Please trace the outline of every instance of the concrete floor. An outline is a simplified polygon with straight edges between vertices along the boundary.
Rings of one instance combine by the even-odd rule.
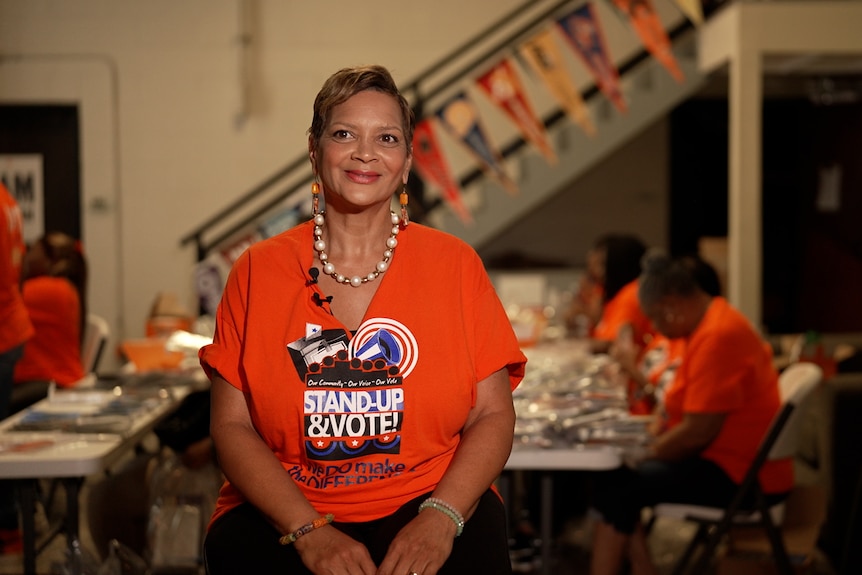
[[[147,515],[149,511],[148,480],[156,462],[150,455],[132,455],[112,468],[111,473],[86,478],[80,493],[80,537],[79,546],[81,559],[73,558],[66,537],[57,535],[37,557],[36,567],[38,575],[97,575],[97,570],[108,561],[110,539],[116,539],[123,544],[123,556],[130,559],[125,564],[145,563],[142,557],[145,553]],[[48,531],[49,517],[62,517],[66,503],[64,490],[58,489],[48,514],[42,505],[37,505],[36,531],[39,542]],[[18,555],[0,555],[0,575],[23,574],[23,556]],[[169,575],[203,575],[203,569],[175,569]],[[153,570],[146,575],[168,574],[163,570]],[[128,572],[111,572],[110,575],[129,575]]]
[[[589,571],[590,544],[592,534],[591,519],[584,517],[569,521],[564,532],[555,543],[550,573],[554,575],[586,575]],[[654,563],[660,575],[670,575],[686,545],[694,534],[694,529],[691,524],[668,518],[660,518],[656,522],[650,535],[650,547]],[[806,575],[836,575],[830,564],[822,554],[814,549]],[[533,569],[526,569],[518,572],[530,575],[539,575],[542,571],[538,562]],[[718,570],[714,565],[711,574]],[[749,574],[737,572],[737,575]]]

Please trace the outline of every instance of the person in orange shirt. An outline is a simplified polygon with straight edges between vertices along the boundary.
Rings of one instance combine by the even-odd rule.
[[[19,205],[0,181],[0,419],[9,416],[14,377],[14,370],[22,355],[24,345],[35,334],[20,291],[20,279],[25,245],[23,237],[23,223]],[[0,554],[15,553],[21,550],[21,536],[18,527],[18,515],[15,500],[14,485],[9,481],[0,481]]]
[[[458,238],[408,220],[406,185],[413,157],[414,116],[388,71],[380,65],[341,69],[326,80],[314,103],[307,148],[316,180],[312,186],[312,220],[250,246],[234,263],[217,310],[214,341],[200,351],[201,364],[212,381],[211,433],[225,481],[205,539],[204,558],[209,575],[308,573],[358,574],[511,573],[505,509],[493,486],[512,449],[515,415],[511,391],[523,379],[526,360],[506,314],[476,251]],[[400,214],[390,211],[395,193],[403,206]]]
[[[654,413],[660,417],[663,409],[663,397],[668,385],[672,382],[675,372],[681,361],[685,348],[685,338],[670,339],[656,331],[644,349],[634,345],[629,334],[621,332],[609,353],[615,360],[627,382],[630,410],[633,414],[642,415]],[[688,268],[701,289],[711,296],[722,296],[721,281],[715,269],[707,262],[697,255],[688,255],[680,258],[679,262]]]
[[[591,563],[591,575],[617,575],[625,557],[629,557],[633,575],[655,575],[640,521],[641,508],[663,502],[725,506],[729,503],[780,405],[778,378],[768,347],[746,318],[722,297],[709,295],[696,281],[690,269],[680,261],[656,254],[646,259],[639,283],[639,301],[660,332],[671,340],[684,340],[686,345],[672,383],[663,398],[666,417],[644,460],[634,466],[599,474],[592,504],[601,517],[596,526]],[[759,477],[769,504],[783,500],[794,485],[792,460],[767,461]]]
[[[646,245],[636,236],[626,234],[608,234],[598,238],[588,253],[585,278],[571,309],[566,313],[570,327],[580,321],[586,321],[592,349],[595,353],[607,353],[622,330],[630,330],[633,344],[642,349],[648,344],[655,331],[648,319],[640,308],[637,297],[637,278],[640,272],[641,259],[646,252]]]
[[[24,345],[35,333],[21,293],[21,272],[26,246],[23,239],[23,224],[20,210],[17,203],[0,181],[0,420],[9,414],[9,406],[12,390],[14,369],[22,354]]]
[[[70,386],[85,376],[81,359],[81,343],[83,331],[83,319],[86,314],[86,286],[87,270],[85,258],[77,241],[66,233],[50,232],[35,241],[27,252],[24,267],[23,298],[36,335],[25,345],[23,356],[16,366],[14,375],[13,408],[21,409],[45,396],[51,381],[62,387]]]

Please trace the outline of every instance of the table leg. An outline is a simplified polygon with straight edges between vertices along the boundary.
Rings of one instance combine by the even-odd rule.
[[[64,519],[65,533],[71,558],[76,554],[75,544],[80,543],[79,538],[79,494],[82,478],[71,477],[62,479],[66,496],[66,516]]]
[[[541,544],[542,575],[551,575],[551,550],[552,528],[553,498],[553,474],[547,471],[542,471],[541,476],[541,515],[540,522]]]
[[[36,555],[35,512],[36,508],[35,504],[37,488],[35,480],[23,480],[18,482],[22,528],[23,560],[23,567],[24,575],[36,575]]]

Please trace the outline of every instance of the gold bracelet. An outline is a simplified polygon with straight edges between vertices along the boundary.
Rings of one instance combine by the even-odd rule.
[[[296,530],[279,538],[279,543],[282,545],[289,545],[293,543],[302,536],[316,529],[324,526],[330,523],[334,520],[334,514],[328,514],[318,518],[309,523],[304,525]]]

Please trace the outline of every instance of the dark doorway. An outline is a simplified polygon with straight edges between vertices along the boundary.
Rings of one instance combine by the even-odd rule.
[[[55,105],[1,105],[0,110],[0,154],[37,154],[42,156],[44,194],[44,231],[60,230],[76,238],[81,238],[81,215],[79,114],[77,106]]]
[[[772,334],[814,330],[824,332],[846,332],[862,330],[862,244],[862,193],[862,163],[857,158],[862,145],[862,103],[820,106],[801,98],[766,99],[763,110],[763,327]],[[696,251],[699,237],[727,235],[728,105],[727,99],[694,99],[676,108],[671,115],[671,183],[670,248],[673,253]],[[829,202],[826,196],[827,180],[836,174],[837,202]]]

